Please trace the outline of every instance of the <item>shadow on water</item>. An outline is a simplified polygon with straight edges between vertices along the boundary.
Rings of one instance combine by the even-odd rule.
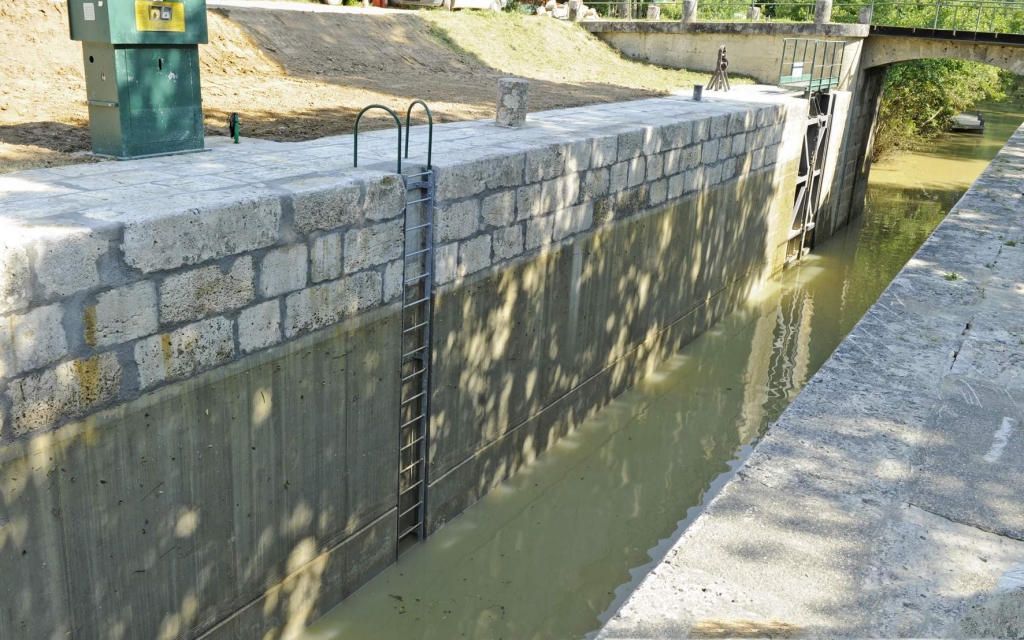
[[[743,459],[955,203],[980,170],[971,175],[956,167],[945,188],[913,181],[935,157],[918,153],[881,166],[869,189],[866,215],[820,247],[798,268],[790,270],[762,294],[712,328],[546,453],[457,518],[307,630],[305,640],[349,638],[578,638],[593,632],[631,593]],[[890,183],[902,171],[904,187]],[[953,167],[961,161],[946,157]],[[929,172],[931,182],[942,178]]]

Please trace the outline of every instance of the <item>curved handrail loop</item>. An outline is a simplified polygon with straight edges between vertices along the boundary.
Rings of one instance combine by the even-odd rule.
[[[410,132],[411,114],[414,107],[418,104],[422,106],[426,112],[428,119],[428,142],[427,163],[426,167],[428,170],[432,168],[432,145],[433,123],[432,112],[428,105],[421,99],[415,99],[409,106],[407,111],[406,120],[405,149],[405,158],[409,158],[409,144]]]
[[[368,111],[372,109],[382,109],[389,113],[395,121],[397,128],[398,137],[397,146],[398,155],[397,160],[397,173],[402,174],[401,164],[402,156],[402,126],[401,121],[396,112],[387,106],[376,104],[372,104],[361,110],[356,119],[354,127],[353,167],[358,167],[358,130],[361,117]]]

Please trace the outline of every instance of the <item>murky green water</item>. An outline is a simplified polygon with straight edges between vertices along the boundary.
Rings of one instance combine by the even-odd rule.
[[[983,106],[991,126],[985,136],[952,135],[936,143],[932,151],[900,157],[874,168],[865,216],[771,286],[762,296],[733,313],[526,468],[398,562],[307,630],[306,640],[347,639],[578,639],[594,631],[622,602],[750,450],[759,435],[775,420],[953,205],[1024,118],[1024,107]]]

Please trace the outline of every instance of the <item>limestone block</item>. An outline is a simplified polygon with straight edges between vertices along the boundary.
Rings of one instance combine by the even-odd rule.
[[[645,157],[641,156],[633,159],[628,162],[629,169],[628,174],[628,187],[630,188],[638,186],[644,182],[646,177],[646,169],[647,161]]]
[[[31,276],[28,252],[22,244],[22,238],[12,231],[3,233],[4,237],[0,239],[0,314],[18,311],[28,308],[31,300]]]
[[[679,172],[680,168],[680,161],[683,153],[683,149],[672,149],[662,153],[663,175],[670,176]]]
[[[263,297],[269,298],[300,289],[307,285],[308,259],[308,252],[305,244],[298,244],[272,250],[264,256],[261,267],[260,280],[260,292]]]
[[[683,195],[685,188],[686,174],[677,174],[668,179],[667,199],[672,200],[679,198]]]
[[[661,179],[652,183],[649,194],[650,203],[653,207],[661,204],[666,201],[668,192],[668,179]]]
[[[568,10],[568,19],[572,21],[581,21],[583,14],[580,9],[582,5],[582,0],[568,0],[567,4]]]
[[[705,165],[709,165],[717,162],[719,153],[720,143],[720,139],[711,139],[701,144],[701,162]]]
[[[553,228],[553,216],[545,216],[547,217],[532,219],[527,222],[527,232],[525,241],[527,250],[533,250],[551,243]]]
[[[728,135],[730,115],[721,115],[711,118],[709,138],[714,139],[718,139]]]
[[[597,137],[592,141],[591,160],[591,167],[596,168],[607,167],[613,164],[617,161],[618,147],[618,135],[610,135],[612,136]]]
[[[732,141],[732,137],[724,137],[718,141],[719,143],[719,152],[716,160],[724,160],[732,155],[731,145]]]
[[[443,206],[436,212],[434,233],[436,242],[446,242],[466,238],[476,233],[478,228],[478,210],[480,206],[480,201],[476,199],[472,199]]]
[[[578,174],[573,174],[541,183],[541,210],[547,212],[573,205],[578,201],[580,186],[580,178]]]
[[[221,313],[247,306],[254,298],[254,266],[252,256],[243,256],[234,261],[229,270],[225,273],[216,265],[194,269],[167,277],[160,286],[160,319],[163,324],[170,324],[191,321],[216,313]]]
[[[660,7],[654,4],[649,4],[647,12],[647,20],[656,20],[660,19]]]
[[[556,0],[548,0],[545,4],[545,9],[549,12],[553,11],[557,4]]]
[[[769,146],[764,149],[764,166],[770,166],[775,165],[778,159],[779,147],[778,143]]]
[[[535,184],[519,188],[516,192],[516,220],[522,220],[541,215],[541,184]]]
[[[868,6],[866,7],[861,7],[859,11],[858,18],[858,24],[871,24],[873,16],[873,6]]]
[[[492,237],[492,242],[495,261],[507,260],[521,254],[524,249],[524,239],[522,225],[518,224],[513,226],[495,231]]]
[[[693,193],[703,188],[705,181],[705,167],[701,166],[694,169],[687,171],[684,175],[683,189],[684,195]]]
[[[559,19],[568,19],[568,7],[565,5],[557,5],[551,12],[552,17]]]
[[[565,171],[565,160],[568,149],[566,145],[556,144],[526,151],[525,180],[532,183],[555,178],[562,175]]]
[[[538,6],[536,9],[536,15],[539,16],[544,16],[548,13],[545,6]]]
[[[253,196],[231,191],[231,199],[207,206],[182,210],[166,215],[152,216],[126,222],[122,247],[126,263],[146,273],[200,263],[208,260],[241,253],[272,245],[278,240],[281,211],[280,198],[271,193],[256,192]],[[254,189],[250,188],[243,193],[252,195]]]
[[[100,282],[96,259],[108,251],[109,242],[88,228],[47,228],[45,234],[34,243],[36,277],[43,289],[44,296],[50,298],[68,295],[97,286]]]
[[[155,283],[151,281],[142,281],[99,294],[95,305],[85,309],[83,321],[86,345],[103,347],[126,342],[155,333],[159,330],[157,296]]]
[[[26,371],[38,368],[59,360],[68,354],[68,347],[65,333],[62,325],[63,310],[58,303],[50,306],[38,307],[20,316],[12,315],[0,319],[0,378],[10,377]]]
[[[403,179],[397,175],[391,174],[385,174],[366,180],[365,193],[361,205],[361,212],[366,219],[373,221],[389,220],[403,214],[405,209],[406,191]]]
[[[729,158],[722,163],[722,180],[725,181],[729,180],[736,176],[737,164],[736,158]]]
[[[515,191],[504,191],[484,198],[481,205],[481,215],[484,223],[492,226],[503,227],[508,225],[515,219],[516,197]]]
[[[311,253],[311,275],[313,283],[339,278],[342,272],[342,233],[333,233],[313,239]]]
[[[489,267],[491,263],[491,237],[488,233],[459,243],[459,256],[458,275],[463,277]]]
[[[731,139],[731,152],[733,156],[737,156],[746,152],[747,134],[745,133],[735,134]]]
[[[526,122],[529,84],[528,80],[517,78],[500,78],[499,83],[499,93],[496,118],[496,125],[506,127],[521,127]]]
[[[761,8],[756,6],[750,6],[747,11],[747,19],[750,21],[759,21],[761,18]]]
[[[696,169],[700,164],[700,160],[703,150],[703,146],[700,144],[695,144],[692,146],[688,146],[684,148],[682,157],[679,160],[679,171],[687,171],[691,169]]]
[[[453,165],[445,166],[435,161],[436,200],[440,202],[476,195],[486,190],[508,187],[519,187],[523,182],[525,154],[504,154]]]
[[[121,388],[122,369],[115,353],[109,352],[88,359],[66,362],[41,372],[16,381],[9,386],[9,394],[12,400],[11,419],[14,435],[18,436],[52,426],[63,418],[79,417],[117,397]]]
[[[383,284],[383,302],[389,302],[399,298],[403,295],[405,274],[404,262],[400,259],[388,264],[384,271]]]
[[[699,143],[707,140],[710,134],[710,130],[711,118],[705,118],[705,119],[693,121],[693,126],[692,143]]]
[[[609,181],[609,187],[610,193],[616,193],[622,191],[627,188],[629,172],[629,163],[625,161],[615,164],[610,168]]]
[[[325,178],[305,179],[284,185],[293,191],[291,196],[294,213],[294,225],[300,233],[307,234],[317,230],[331,230],[356,224],[359,220],[363,181],[362,176],[347,176],[341,179],[333,177]]]
[[[382,278],[380,273],[375,271],[367,271],[290,294],[286,298],[285,335],[290,338],[305,332],[332,325],[345,318],[380,305],[382,298]]]
[[[764,166],[765,150],[766,149],[761,148],[754,150],[751,154],[751,166],[752,170],[759,170]]]
[[[447,245],[436,248],[434,258],[434,279],[436,284],[444,284],[453,280],[457,277],[458,253],[458,243],[452,243]]]
[[[660,179],[664,174],[664,157],[661,153],[656,155],[648,156],[646,163],[646,181],[652,181]]]
[[[569,236],[589,229],[593,224],[593,204],[584,204],[555,211],[552,217],[552,241],[557,242]]]
[[[345,233],[344,246],[344,270],[347,275],[369,267],[383,264],[402,257],[404,242],[404,220],[398,219],[389,222],[381,223],[368,227],[351,230]]]
[[[141,388],[145,389],[166,381],[190,376],[217,365],[230,361],[234,356],[233,323],[225,317],[214,317],[176,329],[172,332],[149,337],[135,344],[134,358],[138,368]]]
[[[281,313],[279,300],[274,299],[240,311],[237,322],[239,346],[242,353],[250,353],[277,344],[281,339]]]
[[[705,168],[704,173],[705,187],[712,187],[722,182],[723,167],[721,163]]]
[[[641,155],[644,147],[644,138],[645,130],[635,130],[619,134],[618,139],[618,152],[617,157],[618,161],[630,160]]]
[[[673,124],[662,127],[659,131],[660,141],[660,150],[664,151],[681,148],[691,144],[693,133],[693,121]]]
[[[610,180],[610,171],[605,167],[600,169],[593,169],[585,173],[581,189],[581,198],[584,200],[591,200],[606,196],[609,192]]]
[[[747,128],[746,124],[748,116],[751,116],[750,112],[743,112],[730,114],[727,135],[733,135],[745,132]]]

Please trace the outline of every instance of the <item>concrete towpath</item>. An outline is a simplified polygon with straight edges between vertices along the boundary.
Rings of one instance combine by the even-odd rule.
[[[600,633],[601,640],[632,638],[845,636],[906,637],[1024,637],[1024,127],[1012,139],[778,421],[743,466]]]

